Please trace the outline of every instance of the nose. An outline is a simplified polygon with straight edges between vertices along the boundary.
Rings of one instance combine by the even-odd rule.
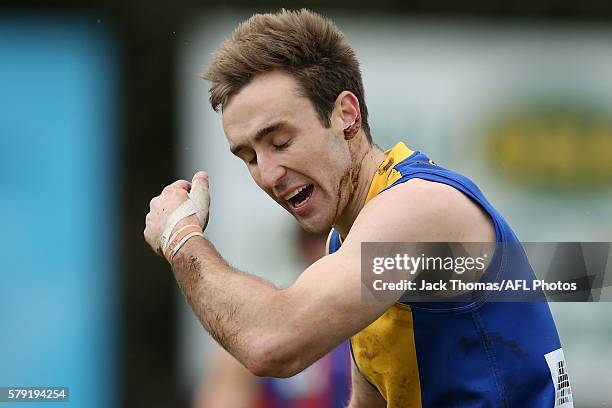
[[[260,181],[262,185],[265,189],[272,190],[277,187],[280,181],[285,175],[285,169],[277,162],[273,158],[269,156],[265,154],[259,154],[257,158],[257,162],[259,173]]]

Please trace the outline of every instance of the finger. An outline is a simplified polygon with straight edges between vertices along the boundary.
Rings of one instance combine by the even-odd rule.
[[[208,174],[202,171],[198,171],[194,176],[192,180],[192,187],[189,196],[194,203],[197,210],[196,214],[201,225],[205,227],[208,217],[208,211],[210,202],[210,198],[208,186]]]
[[[194,176],[192,182],[197,178],[202,178],[208,181],[208,177],[209,177],[207,172],[203,171],[199,171],[194,174]]]
[[[165,192],[176,189],[182,189],[188,191],[190,191],[191,186],[191,182],[184,180],[177,180],[163,189],[163,192]]]
[[[192,180],[190,196],[193,200],[195,198],[199,199],[203,198],[208,195],[208,174],[202,171],[198,171],[194,176]]]

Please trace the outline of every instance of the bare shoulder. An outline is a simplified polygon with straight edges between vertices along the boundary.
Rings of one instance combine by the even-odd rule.
[[[433,242],[439,241],[454,242],[495,242],[495,231],[490,217],[480,205],[458,190],[448,185],[420,179],[412,179],[383,192],[366,204],[356,220],[347,239],[358,242],[369,241],[380,241]]]

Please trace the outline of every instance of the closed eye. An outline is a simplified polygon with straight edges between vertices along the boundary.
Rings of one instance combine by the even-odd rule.
[[[289,147],[290,143],[290,141],[287,141],[287,142],[280,144],[274,144],[273,146],[275,149],[280,151],[284,150]]]

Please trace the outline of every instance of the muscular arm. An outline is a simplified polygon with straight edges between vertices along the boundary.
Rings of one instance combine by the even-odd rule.
[[[366,303],[361,301],[360,258],[358,253],[349,254],[350,247],[318,261],[306,270],[294,285],[286,289],[277,289],[265,281],[232,268],[221,257],[207,239],[197,237],[191,239],[174,259],[173,268],[178,283],[194,311],[207,331],[225,348],[255,374],[260,375],[285,377],[296,374],[317,360],[342,341],[363,328],[386,310],[393,302],[372,302]]]
[[[204,326],[219,343],[255,374],[281,377],[293,375],[307,367],[342,341],[364,328],[388,309],[394,302],[364,302],[361,297],[361,242],[373,242],[490,241],[495,238],[490,221],[468,198],[450,187],[418,180],[414,180],[380,194],[363,209],[339,251],[318,261],[308,268],[289,289],[277,289],[260,279],[236,270],[227,264],[205,238],[197,237],[190,239],[174,259],[173,268],[178,282],[194,311]],[[402,222],[397,222],[397,214],[402,214]]]
[[[226,263],[210,242],[204,238],[196,237],[189,240],[172,262],[173,271],[181,289],[196,315],[204,327],[216,341],[249,368],[251,362],[248,358],[258,336],[256,328],[257,314],[265,312],[265,305],[260,300],[250,304],[247,294],[254,293],[259,298],[272,300],[279,292],[274,286],[258,278],[235,269]]]

